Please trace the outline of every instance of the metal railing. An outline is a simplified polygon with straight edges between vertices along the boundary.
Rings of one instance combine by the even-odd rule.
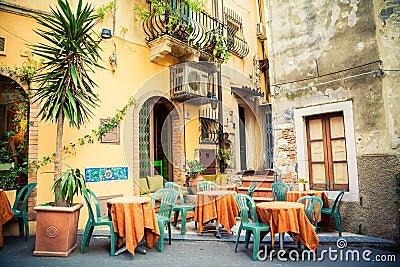
[[[165,35],[170,36],[185,43],[194,48],[199,50],[204,53],[212,54],[214,45],[212,36],[218,32],[222,35],[229,52],[230,52],[242,58],[248,55],[249,51],[249,47],[246,41],[236,35],[233,29],[231,29],[219,20],[203,12],[192,12],[186,4],[181,3],[171,11],[167,10],[164,14],[159,15],[152,11],[147,19],[143,23],[143,28],[146,35],[146,42],[149,43]],[[171,13],[172,11],[174,15],[172,17]]]

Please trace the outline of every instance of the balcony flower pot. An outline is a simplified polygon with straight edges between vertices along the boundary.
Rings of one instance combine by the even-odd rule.
[[[76,247],[77,233],[80,211],[83,206],[82,202],[69,207],[45,206],[37,206],[33,209],[36,211],[36,220],[37,224],[36,233],[35,249],[33,253],[34,256],[52,256],[65,257],[69,256]]]

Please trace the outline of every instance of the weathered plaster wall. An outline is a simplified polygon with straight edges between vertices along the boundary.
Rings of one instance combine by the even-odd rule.
[[[400,1],[362,1],[348,0],[324,1],[269,1],[270,18],[268,26],[270,73],[273,96],[273,104],[275,144],[275,167],[286,182],[295,182],[297,178],[296,169],[296,158],[291,151],[292,146],[297,147],[291,142],[295,135],[293,109],[346,101],[353,101],[353,124],[356,146],[360,200],[356,202],[348,202],[344,204],[346,229],[394,239],[399,237],[399,216],[384,219],[378,216],[378,212],[391,214],[395,211],[394,202],[395,198],[394,173],[399,170],[399,159],[393,156],[398,152],[400,143],[399,132],[400,109],[395,103],[399,103],[399,72],[387,71],[385,77],[376,77],[376,71],[380,68],[379,59],[383,61],[382,68],[399,70],[399,23]],[[383,23],[379,17],[380,11],[393,6],[393,14]],[[376,185],[385,186],[385,194],[393,196],[390,200],[382,200],[381,193],[377,193]],[[388,219],[394,222],[390,231],[387,224]],[[365,216],[367,212],[375,215],[366,220]],[[369,155],[374,155],[379,158],[379,162]],[[394,234],[383,234],[387,230]],[[390,174],[385,172],[392,169]]]
[[[383,1],[374,1],[374,17],[376,21],[377,29],[376,34],[378,42],[378,46],[380,57],[383,62],[382,67],[386,76],[383,80],[383,96],[385,103],[385,109],[387,114],[388,136],[390,144],[390,148],[394,150],[396,155],[400,160],[400,105],[397,104],[400,103],[400,54],[400,1],[398,0],[387,0]]]

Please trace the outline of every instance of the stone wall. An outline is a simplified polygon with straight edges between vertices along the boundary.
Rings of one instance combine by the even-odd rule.
[[[267,27],[273,113],[275,160],[275,168],[284,181],[293,184],[297,177],[296,169],[297,151],[307,148],[297,147],[295,140],[297,132],[292,110],[304,108],[311,108],[321,105],[351,101],[353,116],[345,127],[354,131],[355,153],[347,156],[357,159],[358,176],[351,179],[358,179],[357,197],[351,202],[343,201],[341,209],[343,217],[343,229],[348,231],[396,240],[400,240],[399,213],[395,205],[396,196],[394,175],[399,170],[400,148],[399,107],[400,91],[398,87],[400,76],[394,71],[400,69],[399,34],[398,27],[400,20],[400,6],[397,2],[369,0],[361,1],[328,1],[318,0],[312,1],[300,0],[298,1],[268,1],[269,17]],[[376,75],[379,68],[386,69],[385,76]]]

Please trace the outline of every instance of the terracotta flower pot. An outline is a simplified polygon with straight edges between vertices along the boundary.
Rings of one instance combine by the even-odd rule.
[[[188,193],[191,194],[197,194],[197,186],[198,182],[203,181],[205,180],[201,174],[196,175],[198,176],[193,176],[189,178],[189,184]]]
[[[36,212],[36,225],[37,223],[36,233],[35,250],[33,253],[34,256],[50,256],[67,257],[76,248],[77,232],[80,210],[83,206],[83,204],[79,203],[71,207],[36,206],[34,209]]]

